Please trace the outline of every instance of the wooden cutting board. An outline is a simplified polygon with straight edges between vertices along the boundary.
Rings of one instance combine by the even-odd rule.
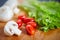
[[[30,36],[31,35],[28,35],[25,29],[25,27],[23,27],[19,30],[22,30],[22,34],[19,36],[14,35],[9,37],[10,36],[6,36],[4,33],[4,27],[6,23],[7,22],[0,22],[0,40],[60,40],[60,29],[50,30],[49,32],[45,32],[47,33],[37,30],[36,30],[35,34]],[[15,16],[11,19],[15,21],[17,20],[17,16]],[[21,0],[19,0],[19,1],[20,1]]]
[[[21,28],[22,32],[23,33],[19,36],[14,35],[9,37],[4,34],[4,27],[6,23],[2,22],[0,22],[0,40],[60,40],[60,29],[50,30],[50,31],[45,33],[41,31],[36,30],[35,34],[30,36],[31,35],[28,35],[25,29],[25,27],[23,27]],[[16,21],[17,20],[17,16],[14,16],[12,20]]]

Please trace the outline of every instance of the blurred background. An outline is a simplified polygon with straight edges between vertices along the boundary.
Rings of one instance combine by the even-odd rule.
[[[59,3],[60,0],[38,0],[41,1],[58,1]]]
[[[0,0],[0,7],[7,1],[9,0]],[[53,1],[60,2],[60,0],[37,0],[40,1]],[[23,1],[27,2],[25,1],[27,0],[20,0],[19,0],[21,4]]]

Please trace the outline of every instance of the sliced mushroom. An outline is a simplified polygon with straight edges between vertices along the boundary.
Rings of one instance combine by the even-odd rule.
[[[15,35],[20,36],[22,31],[20,29],[14,28],[13,30]]]
[[[13,21],[9,21],[9,23],[8,21],[4,28],[4,33],[9,36],[15,35],[14,34],[19,36],[19,34],[20,36],[22,31],[18,29],[18,24],[17,23]]]

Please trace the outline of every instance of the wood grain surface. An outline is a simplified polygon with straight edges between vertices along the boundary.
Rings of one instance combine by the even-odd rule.
[[[19,36],[14,35],[9,37],[4,34],[4,27],[6,23],[7,22],[0,22],[0,40],[60,40],[60,29],[50,30],[50,31],[45,33],[41,31],[37,30],[36,30],[35,34],[30,36],[31,35],[28,35],[25,29],[25,27],[19,28],[22,30],[22,34]],[[17,20],[17,16],[14,16],[12,20],[16,21]]]
[[[60,29],[51,30],[47,32],[46,33],[38,30],[36,30],[35,34],[30,36],[31,35],[28,35],[26,31],[24,26],[19,29],[22,30],[22,34],[19,36],[14,35],[9,37],[10,36],[6,36],[4,33],[4,27],[6,23],[7,22],[0,22],[0,40],[60,40]],[[15,21],[17,20],[17,16],[15,16],[11,19]]]

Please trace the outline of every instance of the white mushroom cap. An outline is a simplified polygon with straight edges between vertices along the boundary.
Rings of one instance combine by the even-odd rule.
[[[6,27],[5,25],[4,30],[5,35],[10,36],[12,36],[14,34],[14,30],[13,32],[12,28]]]
[[[18,24],[17,23],[13,21],[9,21],[9,23],[8,21],[4,28],[4,33],[9,36],[11,36],[15,34],[16,35],[20,36],[22,31],[18,29]]]
[[[6,25],[7,26],[12,26],[10,27],[14,26],[13,29],[14,27],[18,28],[18,25],[15,21],[11,20],[13,21],[8,21]]]

